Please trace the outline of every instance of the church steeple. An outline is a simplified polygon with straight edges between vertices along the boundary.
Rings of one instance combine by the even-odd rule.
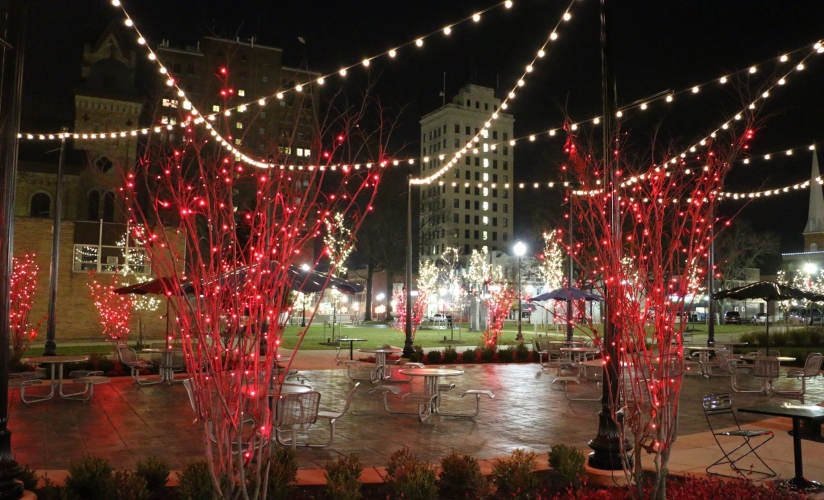
[[[814,148],[813,153],[812,170],[811,175],[808,220],[805,228],[804,233],[824,233],[824,197],[821,185],[819,182],[820,173],[816,151]]]

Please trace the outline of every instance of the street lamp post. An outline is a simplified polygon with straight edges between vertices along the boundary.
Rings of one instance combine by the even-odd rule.
[[[306,307],[306,294],[301,292],[302,312],[302,316],[301,327],[306,327],[305,317]],[[305,263],[300,267],[303,271],[308,273],[311,267]]]
[[[517,325],[518,329],[516,339],[516,341],[523,341],[522,326],[522,308],[521,285],[521,258],[526,254],[526,245],[522,242],[518,241],[514,247],[514,252],[518,259],[518,320]]]

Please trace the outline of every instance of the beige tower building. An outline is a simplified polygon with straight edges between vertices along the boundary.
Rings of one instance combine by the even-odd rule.
[[[804,252],[782,254],[783,269],[791,272],[800,271],[808,272],[814,274],[824,268],[824,196],[822,192],[821,177],[816,149],[813,153],[810,186],[810,194],[808,214],[808,220],[803,233],[804,241]]]
[[[421,118],[421,175],[425,176],[439,169],[467,144],[473,141],[473,146],[468,154],[462,155],[448,173],[435,182],[421,187],[420,202],[420,227],[419,244],[421,260],[435,260],[447,247],[458,247],[464,256],[485,246],[491,251],[508,249],[513,232],[513,200],[512,185],[514,173],[513,149],[509,143],[513,136],[513,115],[500,112],[500,99],[496,98],[493,89],[470,84],[462,88],[451,102]],[[489,129],[484,128],[485,122],[492,122]],[[498,114],[498,119],[492,119],[493,112]]]

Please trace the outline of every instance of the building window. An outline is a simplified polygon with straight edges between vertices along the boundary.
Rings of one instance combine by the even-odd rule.
[[[479,181],[480,179],[480,173],[476,171],[474,174],[475,180],[475,181]]]
[[[453,191],[455,194],[459,194],[459,187],[456,183],[453,187]]]
[[[92,221],[97,221],[99,216],[100,200],[100,195],[99,191],[90,191],[88,195],[87,206],[87,220]]]
[[[465,173],[465,178],[466,180],[470,180],[471,179],[471,175],[469,170],[466,170]]]
[[[480,157],[475,157],[474,165],[476,166],[480,166]]]
[[[467,107],[471,107],[471,102],[468,98],[466,101],[466,105]]]
[[[212,106],[212,111],[215,112],[219,112],[220,110],[220,106],[215,104],[215,105]]]
[[[244,97],[245,95],[245,90],[243,89],[239,89],[238,92],[238,96],[240,97]]]
[[[470,135],[471,134],[471,130],[470,126],[466,126],[465,129],[465,133],[466,135]],[[469,102],[468,100],[467,103]]]
[[[508,227],[508,219],[503,217],[502,222],[503,227]]]
[[[474,215],[474,225],[479,225],[480,221],[480,217],[476,215],[475,217]]]
[[[497,169],[498,167],[498,160],[494,160],[494,158],[492,162],[493,168],[493,169]]]
[[[465,164],[467,165],[471,165],[471,157],[467,156],[465,158]]]
[[[489,218],[487,216],[483,216],[482,219],[482,224],[486,226],[490,225],[489,224]]]
[[[165,107],[174,108],[178,108],[178,101],[175,99],[162,98],[162,106]]]
[[[115,274],[123,272],[124,267],[128,264],[129,272],[139,275],[151,275],[151,269],[150,260],[144,249],[129,247],[128,252],[128,263],[126,260],[124,247],[118,246],[105,246],[78,244],[74,248],[72,271],[77,273],[93,271],[105,274]]]
[[[497,232],[492,232],[492,239],[493,241],[497,241]]]
[[[482,237],[483,241],[487,241],[488,239],[488,233],[487,231],[483,231],[482,233]]]
[[[475,230],[474,233],[474,239],[477,240],[479,239],[479,230]]]
[[[471,191],[470,192],[470,188],[471,187],[467,186],[465,188],[465,193],[466,195],[470,195]]]
[[[489,209],[489,204],[487,201],[483,201],[485,202],[482,202],[482,210],[484,211],[488,211]]]
[[[498,178],[497,174],[493,174],[492,178],[494,183],[497,183],[498,182]]]
[[[108,191],[104,194],[103,207],[103,216],[102,218],[104,222],[114,222],[115,202],[115,196],[114,192]]]
[[[49,218],[51,207],[51,197],[46,193],[41,192],[33,195],[30,202],[30,217]]]
[[[810,251],[813,252],[817,251],[818,249],[818,245],[815,243],[811,243],[810,246]]]
[[[467,255],[469,254],[470,250],[470,246],[469,244],[465,244],[464,247],[464,254]]]
[[[460,203],[459,199],[455,198],[454,200],[453,198],[453,208],[459,208],[460,204]]]
[[[503,149],[503,155],[508,155],[508,146],[504,146]]]
[[[484,103],[484,110],[487,111],[488,111],[489,108],[488,103]]]
[[[502,193],[503,195],[502,197],[505,199],[509,198],[508,197],[508,190],[506,189],[504,189]]]
[[[465,200],[465,209],[470,209],[470,200]]]
[[[494,130],[493,129],[492,135],[493,134],[492,138],[494,139],[492,140],[497,140],[498,138],[498,132]]]
[[[239,145],[238,146],[242,144],[242,139],[238,138],[236,138],[234,142],[235,142],[235,145]]]
[[[485,187],[484,187],[482,192],[484,197],[488,197],[489,195],[489,188]]]
[[[454,169],[454,177],[459,179],[460,177],[460,173],[459,169]]]
[[[507,233],[503,233],[503,241],[508,241],[508,235]]]
[[[113,168],[113,163],[105,155],[96,161],[95,165],[100,172],[107,172]]]
[[[492,210],[493,212],[497,212],[497,207],[498,209],[497,203],[493,203],[492,206]]]
[[[493,227],[497,227],[497,217],[493,217],[492,220],[492,225]]]
[[[503,213],[508,213],[508,204],[503,204]],[[506,227],[506,219],[504,219],[504,227]]]
[[[507,132],[503,132],[503,140],[506,141],[508,140],[508,134]]]
[[[470,222],[470,216],[469,214],[465,214],[464,222],[465,224],[469,224]]]
[[[238,129],[242,129],[243,127],[243,126],[242,122],[237,122],[236,124],[236,128]]]
[[[474,191],[475,196],[480,196],[480,188],[477,186],[475,186]]]
[[[480,104],[479,101],[475,101],[475,105],[476,109],[479,109],[480,108]]]
[[[508,161],[503,161],[503,170],[508,170]]]
[[[470,231],[471,230],[467,229],[465,231],[465,238],[468,239],[470,238]]]
[[[493,198],[497,198],[498,192],[497,188],[493,188],[492,193]]]
[[[453,213],[453,223],[457,224],[458,222],[459,224],[459,214],[457,213]],[[455,237],[457,237],[457,233],[456,231]]]

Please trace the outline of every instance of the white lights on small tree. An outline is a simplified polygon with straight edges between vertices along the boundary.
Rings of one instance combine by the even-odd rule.
[[[336,212],[331,218],[325,218],[326,234],[324,238],[325,251],[330,261],[334,267],[334,273],[339,276],[345,277],[348,270],[346,262],[352,250],[352,244],[351,231],[344,222],[344,217],[342,213]]]

